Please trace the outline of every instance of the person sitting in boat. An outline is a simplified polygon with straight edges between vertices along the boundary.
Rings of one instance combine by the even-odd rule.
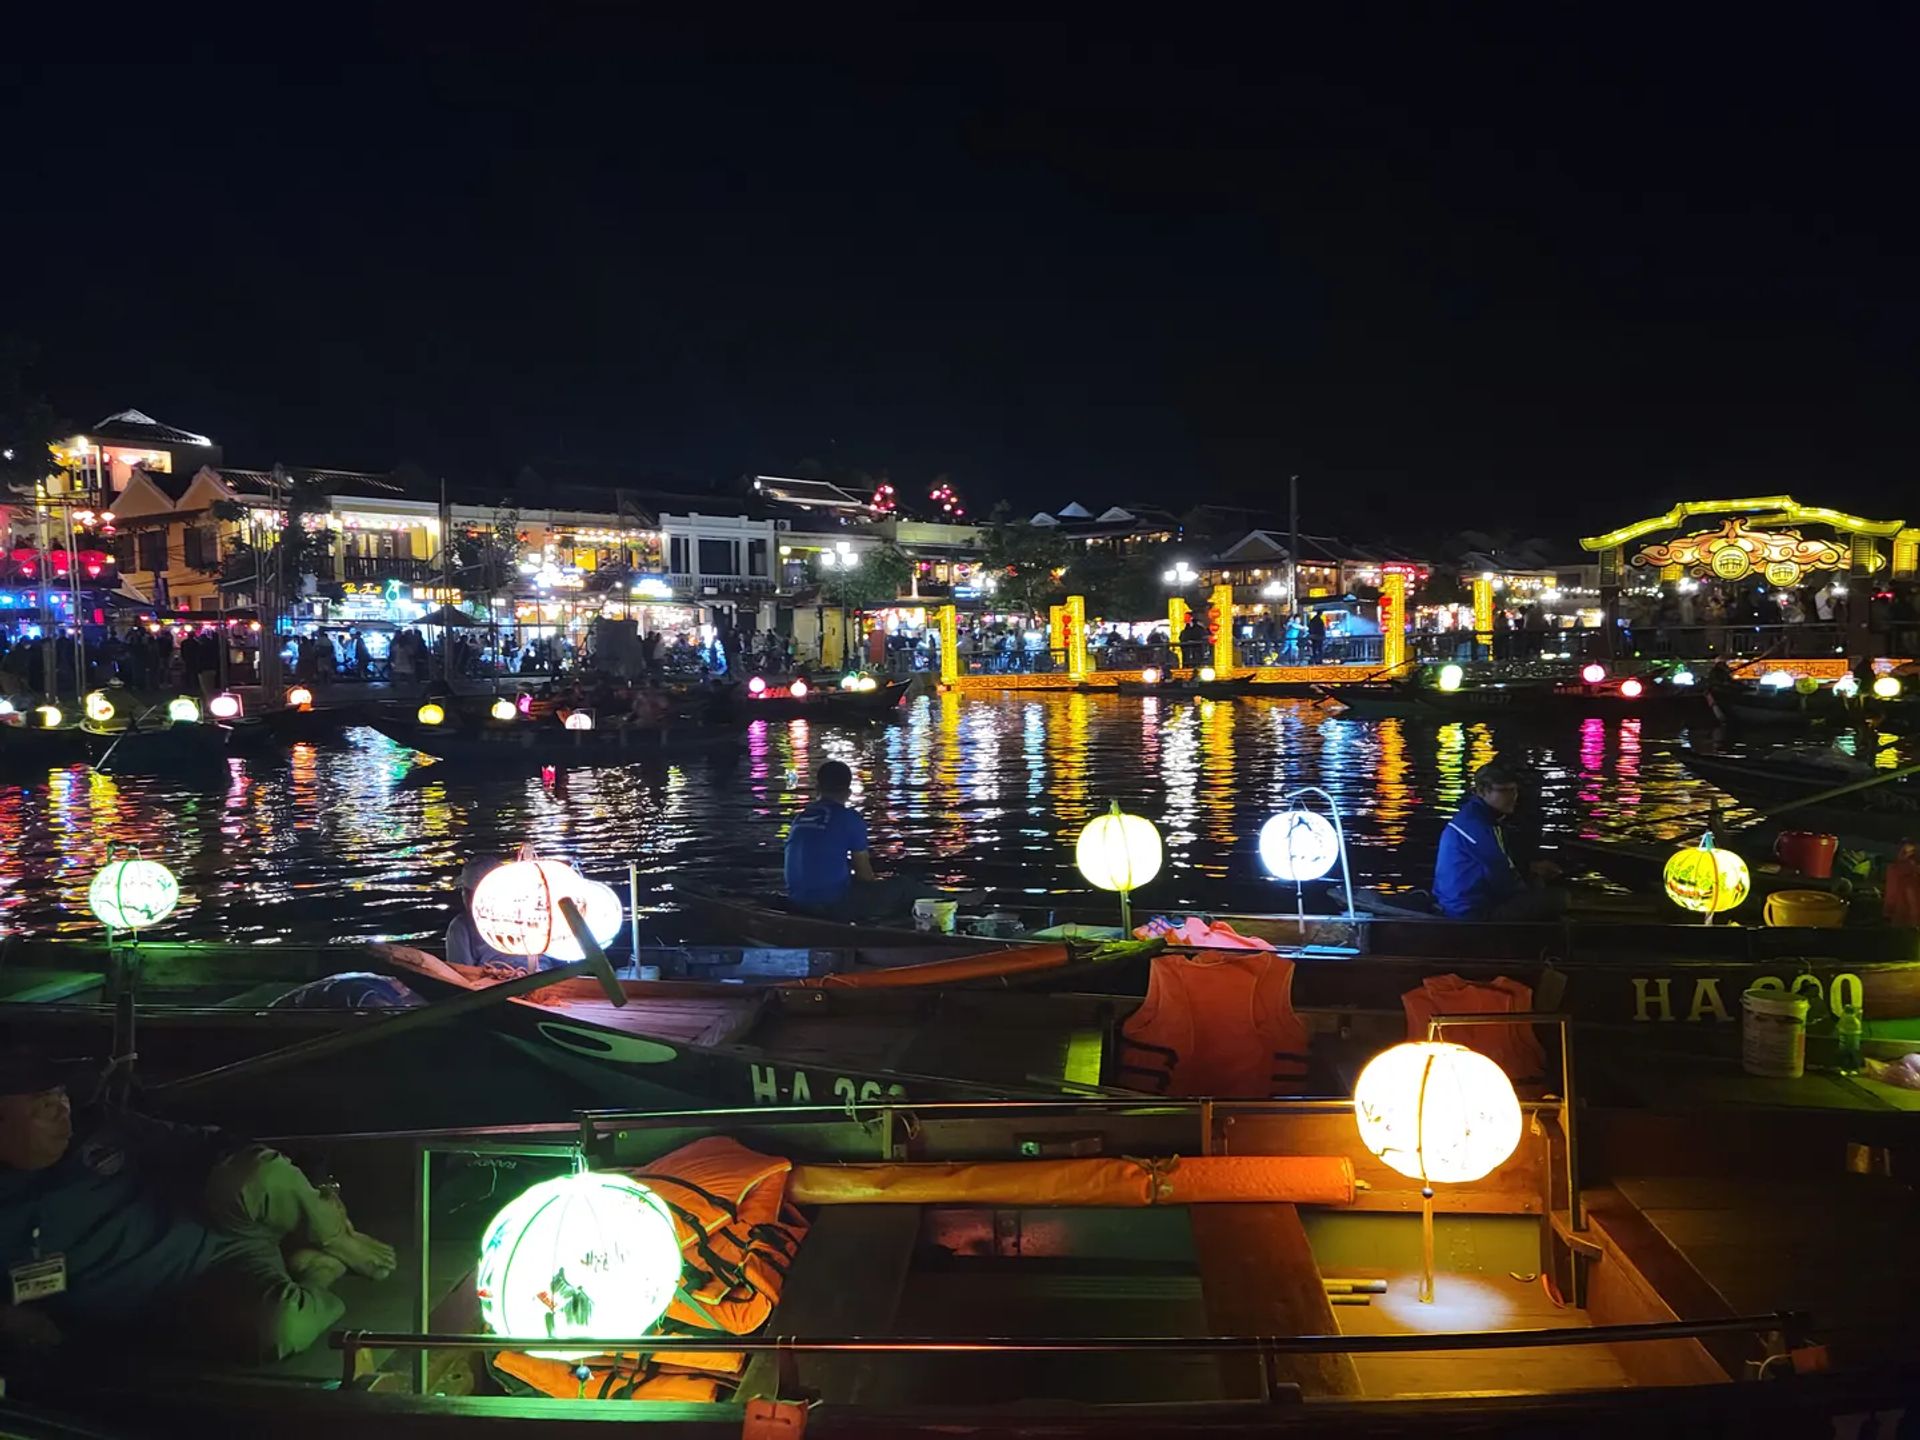
[[[793,818],[785,848],[785,879],[789,898],[801,909],[820,916],[849,921],[876,921],[908,918],[914,901],[938,893],[905,877],[880,877],[873,871],[866,823],[850,805],[852,774],[847,764],[830,760],[820,767],[815,778],[818,797]]]
[[[1565,913],[1566,892],[1548,886],[1561,872],[1550,861],[1534,861],[1524,873],[1509,853],[1503,827],[1518,805],[1521,791],[1517,772],[1496,760],[1480,768],[1473,777],[1472,795],[1443,831],[1438,849],[1433,890],[1436,905],[1447,918],[1513,921],[1551,919]]]
[[[330,1287],[346,1273],[384,1280],[396,1267],[393,1247],[356,1231],[335,1191],[317,1189],[291,1159],[210,1129],[161,1123],[120,1109],[88,1108],[74,1115],[60,1070],[41,1056],[16,1052],[0,1064],[0,1256],[12,1283],[0,1309],[0,1345],[29,1352],[72,1341],[86,1346],[161,1335],[226,1362],[245,1363],[283,1358],[306,1349],[339,1319],[346,1306]]]

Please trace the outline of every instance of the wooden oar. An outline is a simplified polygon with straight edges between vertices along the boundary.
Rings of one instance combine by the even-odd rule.
[[[1731,827],[1731,834],[1764,824],[1779,816],[1802,808],[1821,804],[1833,799],[1862,791],[1895,780],[1920,774],[1920,762],[1879,773],[1787,802],[1763,812],[1754,819]],[[1916,822],[1920,824],[1920,814],[1916,814]]]

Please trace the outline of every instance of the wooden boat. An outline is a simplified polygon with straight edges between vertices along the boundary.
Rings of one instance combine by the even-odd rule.
[[[1846,720],[1855,713],[1830,689],[1821,689],[1805,696],[1788,686],[1764,686],[1757,683],[1712,686],[1707,694],[1714,711],[1726,722],[1754,728],[1771,729],[1804,728]]]
[[[1411,717],[1447,719],[1476,718],[1535,712],[1547,692],[1542,685],[1493,685],[1442,691],[1434,687],[1401,682],[1365,682],[1343,685],[1324,685],[1317,688],[1325,697],[1342,706],[1352,719]]]
[[[1642,894],[1653,896],[1662,891],[1664,867],[1675,851],[1675,845],[1627,840],[1569,837],[1560,841],[1560,852],[1582,870],[1591,870]],[[1734,851],[1749,862],[1751,887],[1747,903],[1730,913],[1733,918],[1758,922],[1767,897],[1779,891],[1814,890],[1843,894],[1851,888],[1849,882],[1835,877],[1820,879],[1781,869],[1773,857],[1777,827],[1763,831],[1727,829],[1715,832],[1716,847]],[[1678,915],[1674,907],[1663,905],[1669,918]]]
[[[744,733],[739,725],[604,726],[590,730],[568,730],[556,723],[489,720],[469,727],[455,724],[424,725],[410,714],[402,717],[388,710],[369,713],[366,723],[390,739],[438,759],[487,766],[532,769],[547,765],[563,767],[617,766],[687,758],[738,746]]]
[[[89,736],[80,724],[74,722],[48,729],[33,723],[30,715],[25,722],[18,724],[0,724],[0,769],[14,771],[84,764],[89,759]]]
[[[301,742],[319,743],[339,739],[349,727],[366,723],[366,708],[358,705],[303,707],[280,706],[262,711],[255,718],[276,739],[284,743]]]
[[[1204,698],[1218,700],[1232,700],[1252,694],[1253,682],[1251,677],[1221,680],[1203,681],[1193,674],[1183,676],[1177,673],[1170,673],[1154,683],[1130,680],[1119,680],[1114,687],[1120,694],[1135,696],[1156,696],[1166,698]]]
[[[810,686],[804,697],[796,697],[783,689],[774,689],[755,696],[738,689],[729,700],[726,713],[738,720],[781,720],[801,718],[850,722],[884,720],[896,715],[911,686],[911,681],[880,682],[873,690],[850,690],[824,681]]]
[[[1777,758],[1757,759],[1716,755],[1689,748],[1677,752],[1687,769],[1751,806],[1767,807],[1805,800],[1859,780],[1873,779],[1874,771],[1868,767],[1816,763],[1803,759]],[[1794,828],[1816,828],[1886,841],[1920,836],[1920,789],[1911,778],[1889,780],[1811,804],[1804,804],[1792,811]]]
[[[1711,711],[1704,686],[1675,686],[1668,680],[1648,677],[1642,680],[1643,690],[1633,697],[1622,693],[1616,681],[1600,686],[1572,684],[1554,686],[1539,697],[1540,709],[1547,715],[1583,718],[1593,716],[1609,719],[1645,717],[1710,719]]]
[[[221,723],[206,721],[172,723],[150,727],[137,725],[123,730],[91,732],[90,745],[97,755],[94,765],[104,774],[166,774],[202,772],[222,768],[229,755],[256,750],[272,742],[271,732],[257,721],[244,719]]]
[[[1472,1185],[1436,1187],[1434,1304],[1416,1301],[1421,1189],[1361,1146],[1349,1103],[1077,1102],[812,1106],[739,1113],[604,1112],[520,1127],[282,1141],[296,1157],[322,1152],[361,1229],[396,1241],[402,1264],[388,1281],[342,1280],[343,1326],[324,1348],[245,1372],[92,1344],[5,1365],[9,1433],[272,1434],[302,1440],[358,1433],[397,1437],[548,1433],[569,1422],[628,1423],[704,1440],[802,1432],[813,1440],[1218,1435],[1852,1434],[1901,1409],[1914,1385],[1909,1340],[1920,1314],[1911,1286],[1886,1283],[1920,1262],[1904,1188],[1832,1165],[1833,1135],[1780,1115],[1691,1117],[1538,1102],[1513,1154]],[[607,1362],[559,1399],[507,1386],[502,1356],[556,1341],[484,1334],[474,1275],[485,1233],[510,1198],[575,1166],[656,1174],[688,1143],[717,1136],[777,1159],[782,1193],[808,1221],[767,1320],[744,1338],[594,1336],[657,1361],[730,1347],[746,1359],[725,1399],[673,1403],[598,1397]],[[1227,1157],[1241,1189],[1204,1189]]]

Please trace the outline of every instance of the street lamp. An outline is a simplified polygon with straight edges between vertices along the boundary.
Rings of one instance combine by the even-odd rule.
[[[1198,573],[1191,568],[1186,561],[1182,560],[1177,562],[1170,568],[1163,572],[1163,580],[1167,585],[1177,588],[1183,588],[1190,585],[1199,578]]]

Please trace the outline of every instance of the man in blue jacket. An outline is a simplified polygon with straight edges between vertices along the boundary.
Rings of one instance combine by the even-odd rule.
[[[1536,861],[1523,873],[1509,853],[1501,825],[1516,809],[1521,791],[1518,776],[1512,769],[1495,760],[1475,772],[1470,798],[1443,831],[1437,855],[1433,892],[1438,908],[1447,918],[1514,921],[1556,919],[1566,911],[1566,893],[1546,886],[1561,873],[1550,861]]]
[[[802,911],[848,922],[904,920],[911,912],[915,900],[939,893],[906,877],[879,877],[873,869],[867,828],[863,817],[851,807],[852,772],[843,762],[827,761],[816,775],[818,798],[793,817],[785,849],[785,879],[788,896]]]

